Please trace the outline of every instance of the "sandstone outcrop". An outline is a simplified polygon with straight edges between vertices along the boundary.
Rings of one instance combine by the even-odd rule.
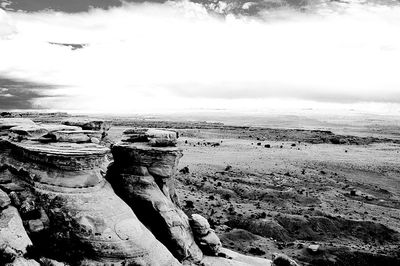
[[[117,196],[102,174],[108,163],[106,156],[109,150],[105,147],[90,143],[79,144],[63,142],[47,143],[31,140],[25,140],[18,142],[3,139],[0,143],[0,177],[5,183],[1,187],[9,196],[17,208],[10,206],[2,211],[2,217],[10,217],[0,224],[2,239],[8,239],[7,244],[17,251],[25,252],[27,245],[33,244],[36,253],[62,261],[78,263],[82,265],[104,265],[108,264],[121,265],[180,265],[164,245],[163,246],[137,218],[130,207]],[[23,260],[16,257],[13,265],[23,265]],[[19,224],[19,226],[7,226],[8,221]],[[27,236],[25,230],[29,233],[32,243]],[[27,239],[22,242],[20,234]],[[12,236],[18,237],[18,241],[13,239]],[[18,232],[9,231],[18,229]],[[21,215],[18,221],[19,215],[17,209]]]
[[[109,168],[107,178],[113,186],[117,194],[129,204],[140,219],[153,233],[180,261],[190,261],[199,262],[203,254],[195,242],[188,218],[180,208],[175,204],[176,200],[172,179],[177,170],[178,162],[182,155],[182,151],[175,146],[177,133],[168,131],[140,129],[134,129],[124,132],[129,136],[125,136],[124,142],[115,144],[112,148],[114,162]]]

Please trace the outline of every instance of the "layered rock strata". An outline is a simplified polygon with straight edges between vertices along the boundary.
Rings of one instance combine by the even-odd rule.
[[[102,175],[108,163],[105,155],[110,151],[106,148],[92,143],[79,144],[66,142],[44,143],[34,140],[24,140],[20,142],[0,140],[0,188],[5,192],[0,194],[3,207],[0,224],[0,237],[5,240],[5,247],[16,251],[14,263],[18,263],[32,240],[33,246],[31,252],[43,256],[80,265],[180,265],[166,247],[162,245],[138,219],[130,207],[116,195],[111,187]],[[19,240],[15,242],[11,235],[18,236]]]
[[[109,167],[107,178],[113,186],[117,194],[128,203],[141,220],[153,233],[179,260],[197,262],[202,259],[202,253],[195,242],[188,218],[181,209],[177,206],[173,183],[173,176],[176,172],[178,163],[182,155],[181,149],[175,147],[177,135],[175,132],[157,130],[137,129],[127,130],[123,142],[115,144],[112,148],[114,163]]]

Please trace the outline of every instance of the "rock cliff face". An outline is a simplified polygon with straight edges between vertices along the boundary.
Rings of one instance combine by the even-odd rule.
[[[107,178],[113,186],[117,194],[128,203],[140,219],[167,248],[181,261],[186,261],[199,262],[202,258],[202,253],[195,242],[188,218],[180,208],[175,204],[176,200],[172,179],[177,169],[178,162],[182,155],[182,151],[178,148],[174,147],[176,142],[176,133],[167,131],[144,130],[127,130],[126,138],[127,142],[123,142],[116,144],[112,147],[112,151],[114,162],[109,168]]]
[[[174,188],[174,175],[183,152],[177,146],[177,133],[170,131],[140,129],[128,130],[123,142],[113,145],[112,150],[114,162],[109,165],[109,148],[97,144],[92,138],[103,140],[109,127],[100,125],[100,121],[59,125],[39,125],[25,119],[0,119],[0,195],[0,265],[26,265],[30,266],[45,265],[144,265],[164,266],[185,265],[257,265],[269,265],[270,261],[248,257],[223,249],[218,238],[210,228],[206,218],[194,215],[191,221],[181,209]]]

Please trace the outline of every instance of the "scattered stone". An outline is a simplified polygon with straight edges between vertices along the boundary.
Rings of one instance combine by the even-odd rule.
[[[271,145],[269,144],[264,145],[265,148],[271,148]]]

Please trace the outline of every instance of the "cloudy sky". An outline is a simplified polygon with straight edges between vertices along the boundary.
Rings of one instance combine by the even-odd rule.
[[[224,110],[259,110],[308,108],[338,110],[358,109],[362,111],[400,115],[400,2],[396,0],[354,0],[332,1],[317,0],[209,1],[205,0],[187,1],[139,1],[122,3],[118,0],[52,0],[1,0],[0,13],[0,109],[32,109],[111,113],[160,112],[175,110],[219,109]]]

